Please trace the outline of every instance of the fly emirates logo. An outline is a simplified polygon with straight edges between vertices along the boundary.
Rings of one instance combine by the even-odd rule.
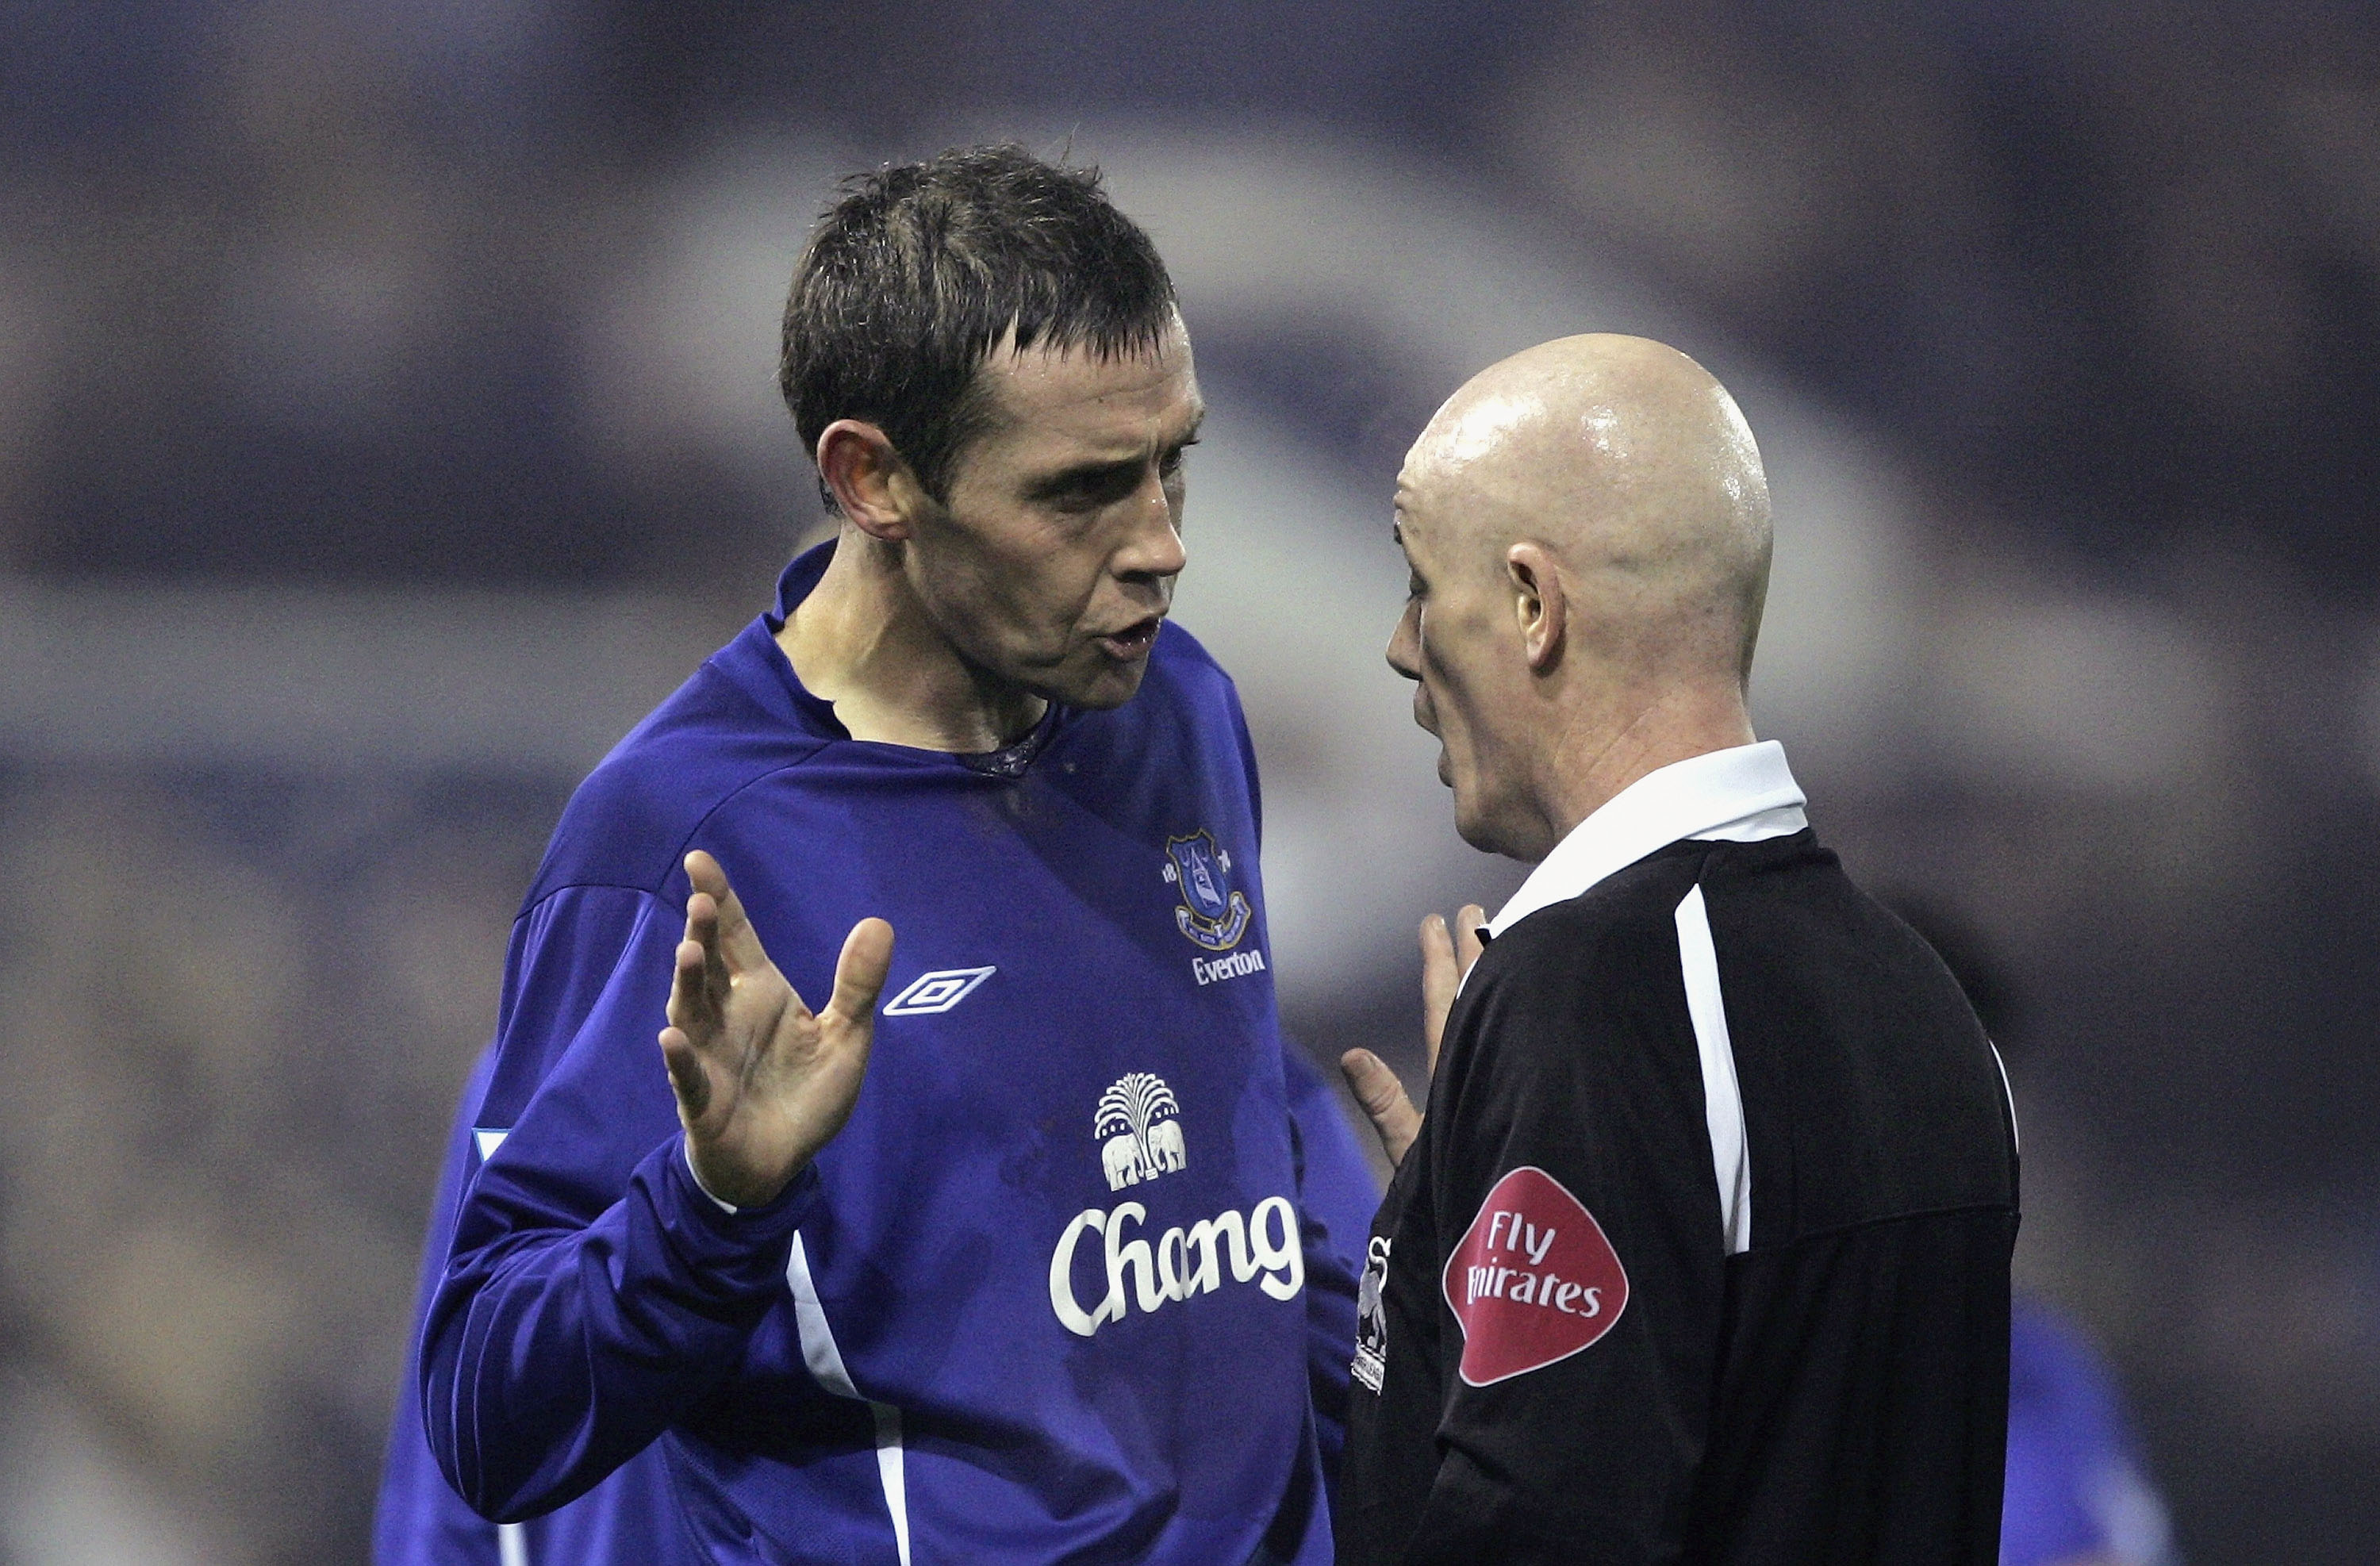
[[[1445,1301],[1464,1332],[1460,1378],[1472,1386],[1486,1386],[1557,1363],[1591,1346],[1611,1329],[1626,1305],[1629,1286],[1622,1263],[1593,1214],[1558,1180],[1536,1166],[1521,1166],[1499,1179],[1447,1262],[1441,1281]]]

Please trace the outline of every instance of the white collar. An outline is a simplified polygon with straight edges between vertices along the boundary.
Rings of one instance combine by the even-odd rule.
[[[1657,769],[1635,781],[1575,826],[1543,860],[1487,927],[1491,939],[1540,908],[1576,897],[1601,880],[1668,844],[1691,838],[1750,843],[1790,834],[1806,828],[1805,796],[1790,771],[1781,744],[1769,741],[1709,752]]]

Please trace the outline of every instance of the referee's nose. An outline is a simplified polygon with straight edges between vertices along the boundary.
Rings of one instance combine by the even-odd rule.
[[[1385,649],[1386,660],[1393,671],[1408,680],[1419,681],[1421,674],[1419,660],[1421,605],[1417,599],[1408,598]]]

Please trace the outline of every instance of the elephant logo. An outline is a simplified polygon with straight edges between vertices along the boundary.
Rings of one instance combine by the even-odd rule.
[[[1101,1140],[1101,1165],[1111,1191],[1185,1168],[1186,1151],[1175,1098],[1162,1079],[1149,1073],[1131,1073],[1117,1081],[1100,1097],[1095,1115],[1094,1135]]]
[[[1254,914],[1246,895],[1230,886],[1231,856],[1215,842],[1212,833],[1203,828],[1188,836],[1169,838],[1167,844],[1168,862],[1160,874],[1176,888],[1180,898],[1174,913],[1179,930],[1196,945],[1212,952],[1229,951],[1244,938]]]

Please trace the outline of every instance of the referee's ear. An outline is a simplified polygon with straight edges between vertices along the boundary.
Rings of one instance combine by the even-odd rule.
[[[1525,541],[1512,545],[1505,557],[1508,582],[1514,593],[1514,612],[1524,654],[1532,673],[1548,672],[1559,659],[1562,649],[1566,617],[1566,598],[1557,564],[1550,552],[1539,543]]]

